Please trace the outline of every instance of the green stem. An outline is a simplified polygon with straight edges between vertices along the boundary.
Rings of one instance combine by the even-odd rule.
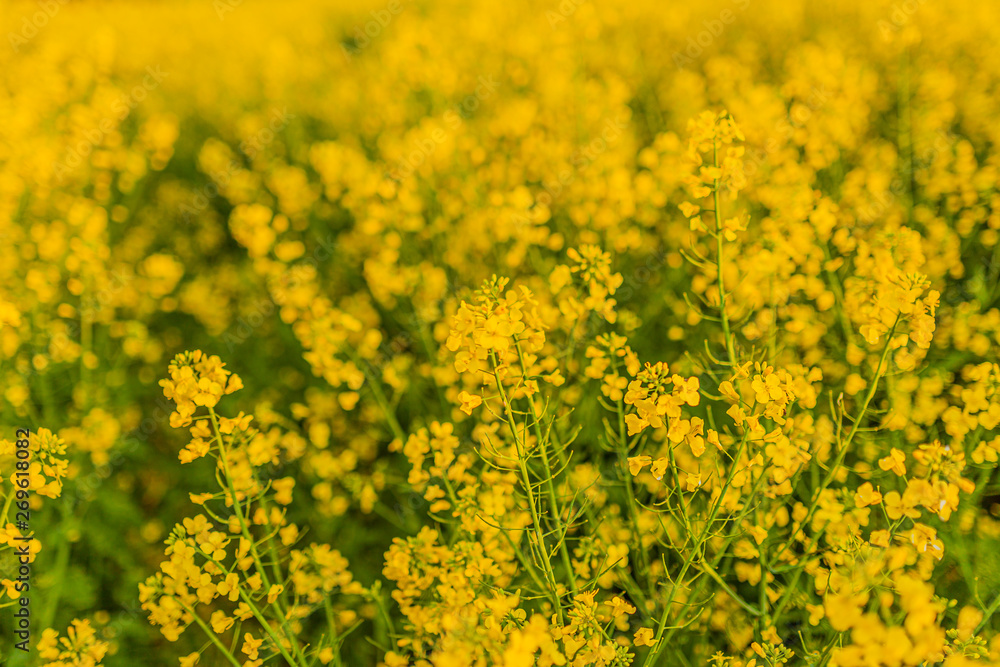
[[[553,476],[548,456],[547,439],[543,436],[533,398],[529,395],[527,399],[530,407],[530,414],[534,427],[543,466],[545,487],[551,504],[555,523],[560,534],[560,551],[564,566],[566,569],[572,593],[576,595],[578,591],[574,572],[566,541],[568,526],[563,525],[562,512],[553,481]],[[515,345],[523,374],[526,370],[524,358],[519,342],[515,340]]]
[[[623,474],[625,481],[629,511],[633,525],[636,538],[636,545],[639,555],[640,575],[646,578],[649,584],[650,564],[641,537],[641,533],[637,503],[635,496],[634,487],[631,473],[627,468],[627,459],[629,452],[624,415],[623,402],[620,398],[617,402],[617,411],[619,427],[619,443],[625,468]]]
[[[703,545],[707,540],[714,521],[725,499],[727,493],[738,471],[740,458],[749,436],[749,429],[745,430],[721,492],[712,509],[697,542],[692,549],[685,561],[664,607],[655,638],[655,644],[653,650],[647,655],[644,665],[649,666],[655,665],[659,655],[666,645],[666,641],[659,641],[663,638],[672,604],[688,570],[694,562],[696,557],[700,558]],[[730,536],[728,541],[732,541],[734,536]],[[725,549],[721,549],[720,554],[724,553]]]
[[[218,421],[218,416],[213,407],[208,407],[209,413],[213,428],[219,447],[219,455],[223,468],[223,472],[243,536],[250,545],[249,550],[266,589],[270,589],[271,583],[260,557],[253,538],[251,534],[233,483],[228,464],[228,457]],[[300,646],[287,626],[287,616],[279,606],[275,605],[279,613],[280,622],[282,629],[300,658],[302,666],[306,663],[305,659],[302,655]],[[278,648],[291,665],[296,665],[296,661],[289,656],[280,642],[276,642]],[[271,634],[270,626],[264,623],[265,629]]]
[[[773,565],[788,549],[793,544],[794,540],[807,524],[817,509],[823,493],[833,481],[846,456],[854,437],[858,431],[876,391],[883,367],[886,363],[891,346],[892,339],[900,320],[900,315],[897,314],[895,321],[887,335],[887,339],[870,385],[860,410],[845,441],[838,451],[837,456],[820,486],[815,493],[813,500],[806,515],[783,546],[771,561]]]
[[[178,600],[178,603],[190,614],[216,647],[224,654],[231,664],[237,667],[241,667],[241,663],[237,660],[229,649],[220,641],[216,635],[198,615],[190,608]]]
[[[718,285],[720,317],[723,329],[728,357],[731,365],[736,366],[736,358],[726,307],[726,298],[723,273],[724,267],[723,241],[719,191],[720,179],[715,179],[713,190],[714,216],[715,222],[715,234],[717,250],[717,257]],[[713,164],[718,169],[718,149],[717,142],[713,139]]]
[[[983,629],[1000,606],[1000,593],[994,599],[990,606],[985,611],[983,618],[977,626],[974,634],[978,635],[982,629]]]
[[[521,439],[518,435],[510,403],[497,369],[498,364],[495,353],[491,350],[492,371],[506,415],[505,420],[514,440],[522,481],[527,497],[533,524],[539,557],[545,575],[551,590],[551,597],[561,624],[563,620],[562,606],[555,576],[550,563],[544,540],[544,533],[538,513],[530,476],[527,469],[526,462],[527,455]]]
[[[381,382],[366,368],[365,362],[358,357],[355,353],[351,352],[350,357],[355,364],[361,369],[367,379],[377,403],[380,407],[395,438],[399,439],[404,443],[406,439],[406,434],[399,423],[394,411],[390,407],[388,400],[383,391],[381,386]]]

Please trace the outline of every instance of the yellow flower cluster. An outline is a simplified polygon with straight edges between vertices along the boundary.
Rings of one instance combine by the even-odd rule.
[[[98,639],[96,631],[89,621],[74,619],[67,631],[65,637],[60,637],[58,632],[50,628],[44,630],[37,646],[38,654],[46,667],[94,667],[100,664],[107,653],[109,646],[107,642]]]
[[[191,501],[205,509],[176,525],[166,541],[165,559],[158,572],[139,586],[140,602],[164,637],[175,643],[190,625],[197,624],[233,664],[237,664],[232,648],[226,649],[220,638],[232,629],[237,638],[247,622],[258,624],[256,630],[242,634],[240,651],[247,656],[243,666],[258,667],[266,658],[279,655],[291,664],[304,665],[307,653],[326,665],[334,658],[331,644],[354,615],[351,611],[335,621],[329,597],[335,593],[358,595],[365,591],[347,569],[348,563],[339,552],[316,542],[303,549],[292,548],[301,540],[300,527],[288,520],[286,507],[293,503],[294,478],[267,479],[265,467],[279,460],[295,460],[295,454],[250,426],[252,415],[224,418],[214,410],[222,396],[242,388],[239,377],[224,369],[220,358],[196,351],[179,354],[169,366],[170,379],[161,381],[164,395],[175,402],[177,410],[169,418],[178,427],[188,426],[193,439],[178,455],[182,464],[213,454],[219,490],[191,496]],[[329,634],[320,646],[305,645],[299,638],[302,620],[324,606],[328,610]],[[214,609],[207,624],[199,609]],[[195,664],[201,652],[186,656],[190,664]],[[221,609],[216,602],[224,600],[230,603]],[[208,414],[196,414],[204,406]],[[221,503],[214,511],[209,506]]]
[[[471,305],[463,302],[453,319],[450,333],[446,344],[449,350],[456,353],[455,370],[460,373],[468,371],[490,373],[494,369],[498,372],[506,372],[513,359],[541,350],[545,341],[544,329],[535,309],[536,303],[530,290],[524,287],[502,293],[509,280],[505,278],[494,278],[476,294],[476,303]]]
[[[231,374],[217,356],[207,356],[198,350],[187,354],[179,355],[169,367],[170,378],[159,381],[165,397],[175,402],[176,409],[170,416],[171,427],[179,428],[191,424],[191,419],[198,407],[213,408],[224,395],[232,393],[243,387],[239,376]]]

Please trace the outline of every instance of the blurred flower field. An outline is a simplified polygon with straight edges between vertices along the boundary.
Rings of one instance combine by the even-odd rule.
[[[962,0],[621,2],[218,0],[14,0],[0,20],[0,452],[0,664],[65,666],[694,667],[1000,665],[1000,124],[1000,5]]]

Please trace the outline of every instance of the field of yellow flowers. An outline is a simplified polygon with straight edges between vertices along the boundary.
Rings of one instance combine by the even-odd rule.
[[[0,664],[7,666],[668,667],[987,667],[1000,661],[1000,3],[938,0],[666,0],[10,0],[0,15],[0,617]]]

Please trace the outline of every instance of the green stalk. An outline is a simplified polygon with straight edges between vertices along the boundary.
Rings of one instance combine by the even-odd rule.
[[[261,576],[264,586],[270,590],[271,583],[256,548],[234,486],[228,464],[228,458],[222,435],[219,426],[217,414],[212,407],[208,407],[209,413],[213,428],[219,447],[219,452],[228,489],[231,496],[243,537],[249,542],[250,546],[249,550],[254,560],[258,572]],[[294,638],[294,634],[288,629],[286,616],[279,606],[278,608],[281,627],[300,659],[303,666],[306,662],[297,641]],[[276,641],[277,648],[291,665],[298,664],[287,652],[280,642]],[[275,639],[269,625],[262,621],[265,629]],[[253,608],[252,602],[247,597],[248,603]],[[241,588],[241,594],[245,595]]]
[[[666,628],[669,614],[678,589],[684,581],[684,577],[694,561],[696,556],[700,557],[703,545],[707,540],[713,523],[720,509],[739,467],[739,461],[749,436],[749,429],[745,430],[722,490],[711,511],[698,540],[685,560],[677,580],[665,605],[654,640],[655,644],[654,649],[648,654],[643,664],[647,666],[655,665],[659,655],[667,642],[662,640]],[[732,541],[733,535],[728,540]],[[724,548],[720,554],[725,552]]]
[[[547,441],[543,436],[533,398],[529,396],[528,401],[530,408],[530,413],[538,442],[544,473],[544,481],[551,505],[555,523],[562,536],[560,540],[560,551],[564,566],[566,568],[572,593],[576,595],[578,591],[574,572],[565,537],[568,533],[568,527],[563,524],[562,513],[554,485],[547,449]],[[525,369],[524,356],[519,343],[515,338],[515,345],[523,374]]]
[[[814,494],[814,498],[806,515],[799,525],[771,561],[772,565],[783,555],[806,525],[817,509],[823,493],[833,481],[846,456],[854,437],[858,431],[876,391],[878,386],[878,381],[881,376],[883,366],[887,360],[893,336],[900,320],[900,315],[897,314],[895,322],[887,335],[887,339],[867,393],[860,410],[845,441],[838,451],[837,456],[820,486]]]
[[[196,622],[202,629],[209,638],[226,657],[230,663],[236,667],[241,667],[241,663],[237,660],[229,649],[223,645],[216,635],[198,615],[190,608],[178,600],[178,603],[193,617]]]
[[[626,469],[624,475],[630,516],[632,520],[637,542],[637,549],[639,553],[640,574],[650,583],[650,564],[641,539],[639,517],[631,472]],[[619,441],[622,456],[627,460],[629,454],[624,415],[623,400],[617,400],[617,411],[619,426]]]
[[[560,624],[563,620],[563,612],[556,579],[550,563],[544,541],[544,533],[536,506],[531,480],[526,465],[526,453],[520,437],[518,436],[510,403],[497,370],[497,361],[495,353],[491,350],[492,371],[506,415],[505,420],[514,440],[523,484],[527,497],[540,559],[542,563],[543,571],[549,583],[552,601],[555,606]]]
[[[728,358],[731,365],[736,366],[736,358],[726,307],[726,297],[723,272],[724,268],[723,242],[719,192],[720,180],[715,178],[713,190],[715,229],[717,256],[716,260],[718,275],[718,283],[720,318],[722,324]],[[718,148],[716,140],[713,140],[713,165],[718,169]]]

